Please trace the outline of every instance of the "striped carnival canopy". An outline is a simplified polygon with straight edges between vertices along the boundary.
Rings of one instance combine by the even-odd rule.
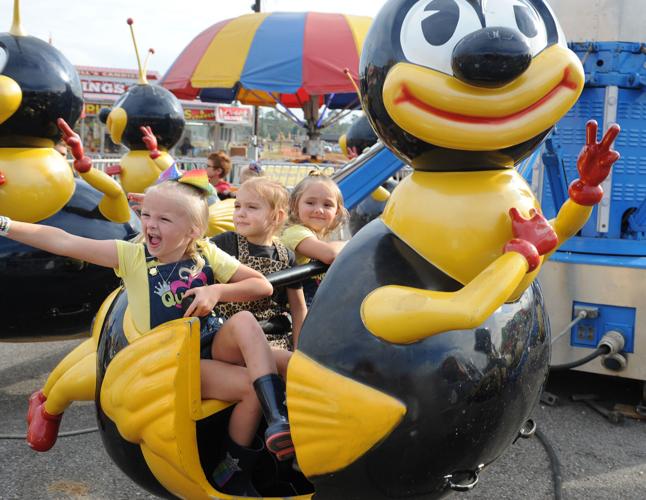
[[[180,98],[193,99],[199,96],[201,100],[211,102],[229,102],[237,100],[245,104],[274,106],[277,101],[286,107],[299,108],[313,96],[318,96],[322,105],[326,96],[334,95],[330,107],[343,107],[350,98],[356,98],[354,87],[342,70],[347,67],[356,81],[361,48],[371,22],[369,17],[309,12],[303,13],[277,12],[249,14],[217,23],[199,34],[183,51],[162,79],[162,85]]]
[[[247,14],[215,24],[198,35],[183,51],[162,79],[162,85],[181,99],[200,99],[207,102],[229,103],[236,100],[244,104],[263,106],[278,106],[282,108],[303,108],[307,121],[311,121],[311,114],[316,115],[315,128],[322,128],[326,125],[316,111],[321,106],[331,109],[354,109],[360,106],[353,84],[344,72],[346,68],[354,79],[358,80],[358,67],[361,49],[371,22],[369,17],[309,12],[276,12]]]

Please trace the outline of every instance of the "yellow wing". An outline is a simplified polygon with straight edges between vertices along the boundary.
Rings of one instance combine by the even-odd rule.
[[[195,422],[203,417],[200,390],[199,347],[199,322],[195,317],[177,320],[161,325],[147,334],[137,339],[117,354],[108,367],[101,389],[101,405],[106,414],[116,425],[122,437],[128,441],[140,445],[147,463],[153,474],[168,491],[181,498],[201,499],[216,498],[228,499],[232,497],[217,492],[209,484],[201,467],[197,447]],[[219,411],[230,404],[220,402]]]
[[[388,436],[404,417],[407,410],[403,403],[389,395],[332,371],[306,356],[300,351],[296,351],[290,360],[287,376],[287,402],[293,440],[299,465],[304,474],[309,477],[332,473],[342,469],[355,461]],[[345,443],[340,448],[338,443]]]
[[[207,236],[211,237],[228,231],[234,231],[235,229],[233,223],[234,199],[226,199],[214,204],[209,207],[209,220],[207,232]]]

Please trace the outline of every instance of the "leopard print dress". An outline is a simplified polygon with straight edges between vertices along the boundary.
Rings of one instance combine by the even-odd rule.
[[[287,248],[281,243],[277,241],[273,242],[278,254],[278,261],[267,257],[259,257],[250,255],[248,243],[246,238],[236,233],[238,249],[238,260],[243,264],[265,275],[285,269],[289,268],[289,257]],[[231,302],[218,304],[215,310],[218,315],[228,318],[240,311],[250,311],[259,321],[268,319],[283,314],[284,311],[277,301],[277,291],[272,296],[249,302]]]

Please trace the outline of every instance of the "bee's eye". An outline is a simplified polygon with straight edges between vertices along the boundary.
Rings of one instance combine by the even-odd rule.
[[[486,25],[492,27],[505,27],[519,32],[527,41],[530,47],[532,56],[535,56],[548,46],[548,37],[547,28],[543,19],[530,0],[488,0],[484,5],[484,13],[486,21]]]
[[[1,73],[4,69],[8,61],[8,55],[4,47],[0,47],[0,71]]]
[[[422,21],[422,31],[427,42],[434,46],[440,46],[445,44],[451,39],[457,28],[460,16],[460,9],[454,0],[433,0],[423,10],[430,15]]]
[[[519,29],[525,36],[529,38],[533,38],[537,36],[538,32],[535,19],[530,12],[529,8],[515,4],[514,8],[514,12],[517,24]]]
[[[400,42],[404,55],[409,62],[450,74],[452,73],[451,64],[451,57],[454,47],[463,37],[476,30],[480,29],[482,25],[476,11],[466,0],[420,0],[410,8],[402,24],[400,36]]]

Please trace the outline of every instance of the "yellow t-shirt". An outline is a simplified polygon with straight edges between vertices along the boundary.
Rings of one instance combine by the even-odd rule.
[[[115,270],[116,275],[123,279],[128,295],[129,309],[135,326],[139,333],[144,334],[150,330],[150,308],[148,266],[146,259],[144,244],[117,240],[118,266]],[[219,283],[227,283],[235,273],[240,265],[238,260],[218,248],[212,242],[206,242],[200,245],[200,249],[208,264],[212,268],[214,277]]]
[[[296,251],[296,248],[304,239],[312,237],[318,239],[317,235],[310,229],[303,225],[293,225],[286,228],[283,232],[280,238],[281,241],[286,247],[294,252],[296,257],[296,263],[299,265],[306,264],[312,260],[308,257],[303,255]]]

